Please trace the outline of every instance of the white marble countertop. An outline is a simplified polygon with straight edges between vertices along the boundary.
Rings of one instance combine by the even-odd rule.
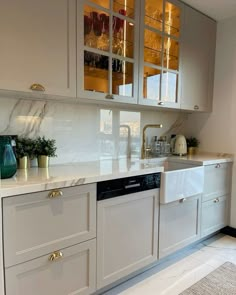
[[[203,152],[205,153],[201,153],[194,155],[189,155],[180,157],[178,156],[172,156],[167,159],[170,159],[171,161],[180,162],[185,162],[189,164],[198,165],[208,165],[227,162],[232,162],[235,160],[234,159],[233,155],[225,153],[211,153]]]
[[[92,162],[63,165],[57,165],[49,167],[48,169],[42,168],[18,169],[16,175],[9,179],[0,180],[0,198],[4,197],[47,190],[78,185],[91,183],[118,178],[133,176],[164,171],[164,167],[157,163],[146,164],[139,161],[138,160],[134,161],[123,159],[119,160],[104,160]]]
[[[19,169],[13,178],[1,180],[0,185],[0,198],[5,197],[53,189],[97,182],[107,180],[152,173],[163,172],[164,170],[163,161],[168,158],[157,158],[156,159],[136,160],[129,160],[125,159],[115,160],[104,160],[92,162],[63,165],[58,165],[52,166],[47,169],[41,168],[32,168],[25,170]],[[219,154],[205,153],[197,155],[180,157],[174,156],[169,157],[168,160],[176,162],[183,162],[190,165],[207,165],[225,162],[233,162],[233,157],[228,154]]]

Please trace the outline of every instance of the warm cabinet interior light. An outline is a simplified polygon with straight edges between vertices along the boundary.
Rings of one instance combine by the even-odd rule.
[[[38,116],[17,116],[16,120],[17,119],[19,121],[23,122],[36,121],[40,120],[40,117]]]

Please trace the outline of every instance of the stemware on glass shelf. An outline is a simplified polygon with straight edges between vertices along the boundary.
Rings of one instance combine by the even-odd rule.
[[[84,44],[89,47],[102,50],[104,51],[108,51],[109,49],[109,16],[103,12],[98,10],[94,10],[92,7],[86,6],[85,5],[84,26]]]
[[[135,8],[134,10],[135,4],[135,0],[114,0],[113,3],[113,11],[122,15],[128,16],[129,18],[134,19],[135,15]],[[125,15],[124,13],[125,11]]]
[[[133,58],[134,54],[134,24],[130,22],[125,19],[119,17],[113,16],[113,27],[112,25],[113,31],[112,52],[115,54],[125,57],[128,57]],[[121,14],[125,16],[126,15],[126,11],[124,10],[120,10],[120,14]]]

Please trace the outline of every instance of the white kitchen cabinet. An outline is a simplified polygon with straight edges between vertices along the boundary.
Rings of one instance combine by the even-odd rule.
[[[200,217],[201,195],[197,195],[192,197],[167,204],[164,205],[160,204],[160,213],[159,236],[159,258],[162,258],[184,247],[200,238]]]
[[[140,65],[139,70],[139,104],[159,107],[180,109],[179,92],[181,86],[180,79],[181,66],[180,61],[181,42],[183,27],[183,3],[177,0],[146,0],[141,1],[140,28],[140,56],[139,61]]]
[[[6,267],[27,261],[46,254],[55,250],[67,247],[87,240],[96,237],[96,184],[84,185],[61,189],[17,196],[3,199],[3,221],[4,251],[5,265]]]
[[[212,165],[208,165],[204,167],[204,189],[203,196],[202,200],[205,201],[211,200],[215,198],[223,196],[230,193],[231,189],[232,167],[232,163],[220,163]]]
[[[214,67],[215,57],[216,35],[216,22],[208,17],[188,6],[185,6],[184,19],[184,26],[182,42],[181,61],[182,66],[181,75],[182,87],[180,100],[181,102],[181,109],[195,111],[211,111],[211,107],[213,96],[213,89]]]
[[[212,200],[203,203],[202,206],[201,227],[201,237],[204,237],[221,229],[227,225],[228,223],[228,207],[229,197],[228,195],[226,196],[218,197]]]
[[[97,225],[97,289],[101,288],[157,260],[158,223],[159,191],[156,189],[143,192],[127,195],[98,202],[97,212],[98,216]]]
[[[54,261],[50,261],[52,253],[18,265],[10,267],[5,270],[6,290],[7,295],[69,295],[89,295],[95,291],[96,281],[96,241],[94,238],[93,240],[63,249],[55,249],[57,257]]]
[[[92,0],[94,1],[82,0],[78,0],[77,5],[77,97],[85,99],[91,99],[104,101],[109,100],[125,103],[137,103],[138,89],[138,56],[139,54],[137,45],[139,37],[139,1],[128,0],[124,1]]]
[[[49,95],[56,95],[74,97],[76,96],[76,5],[75,0],[40,0],[42,1],[34,0],[0,0],[0,32],[1,44],[0,65],[1,69],[0,74],[0,89],[48,94]]]

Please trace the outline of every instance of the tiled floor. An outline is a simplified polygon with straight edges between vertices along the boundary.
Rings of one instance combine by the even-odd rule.
[[[228,260],[236,265],[236,239],[225,235],[220,234],[180,253],[179,253],[170,259],[138,276],[105,293],[104,295],[114,295],[118,294],[123,295],[176,295],[180,293],[184,290],[189,287]]]

